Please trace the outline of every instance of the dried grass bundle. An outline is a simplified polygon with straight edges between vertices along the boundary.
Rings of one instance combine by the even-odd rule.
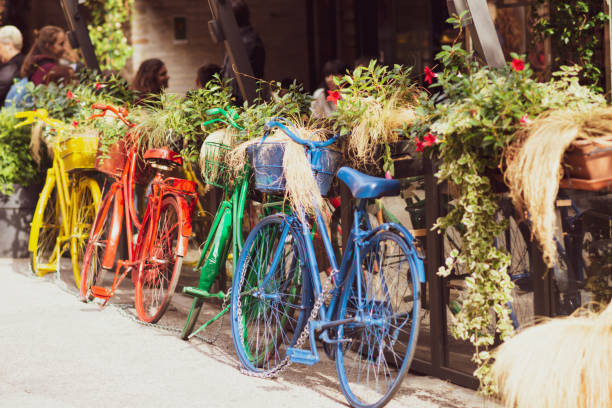
[[[518,136],[506,152],[507,166],[505,177],[514,203],[519,209],[527,211],[532,225],[532,230],[542,247],[544,261],[551,268],[557,260],[557,252],[554,240],[556,222],[555,209],[555,201],[558,191],[559,182],[562,176],[562,162],[565,151],[575,140],[592,138],[612,133],[612,107],[585,112],[570,110],[559,110],[540,117],[530,124],[525,134]]]
[[[274,133],[266,138],[263,145],[264,150],[267,142],[284,144],[283,169],[283,175],[286,181],[285,188],[285,197],[294,209],[304,209],[306,213],[314,213],[314,208],[323,208],[323,202],[318,185],[312,171],[304,146],[296,143],[277,128]],[[236,146],[226,157],[228,166],[234,175],[239,175],[245,168],[247,161],[246,152],[248,147],[262,142],[261,136]],[[292,128],[299,138],[319,141],[327,139],[328,133],[319,129],[314,129],[304,126]]]
[[[357,97],[355,101],[348,102],[361,107],[362,113],[352,129],[348,144],[349,151],[351,152],[356,165],[361,166],[374,162],[377,144],[397,142],[399,138],[398,130],[411,123],[416,117],[415,111],[412,106],[406,104],[401,97],[402,92],[398,91],[382,102],[372,97]]]
[[[606,408],[612,406],[612,303],[600,315],[588,314],[578,317],[556,318],[542,324],[528,328],[498,347],[492,371],[493,376],[499,387],[501,397],[506,407],[537,408]]]

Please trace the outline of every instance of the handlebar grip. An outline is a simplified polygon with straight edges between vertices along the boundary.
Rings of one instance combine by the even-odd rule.
[[[208,115],[215,115],[222,114],[227,117],[227,113],[221,108],[216,107],[214,108],[210,108],[205,111],[205,114]]]

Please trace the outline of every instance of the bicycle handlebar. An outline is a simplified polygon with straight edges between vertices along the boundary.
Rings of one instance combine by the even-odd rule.
[[[205,114],[210,116],[215,115],[223,115],[227,120],[220,118],[214,118],[209,120],[202,123],[202,126],[206,126],[213,123],[217,122],[221,122],[231,126],[239,130],[244,130],[244,128],[237,124],[235,121],[239,116],[234,110],[230,108],[227,110],[220,108],[211,108],[207,110],[206,109]]]
[[[65,129],[66,125],[60,120],[49,117],[48,111],[45,109],[38,109],[33,111],[28,111],[16,112],[14,116],[19,119],[26,119],[16,125],[13,127],[17,128],[34,123],[37,119],[47,124],[60,131]]]
[[[104,117],[107,111],[111,111],[119,119],[129,127],[134,127],[135,125],[126,119],[128,112],[126,108],[122,107],[115,107],[111,105],[97,103],[92,104],[92,109],[96,110],[96,109],[104,111],[101,113],[96,114],[94,113],[88,118],[91,119],[98,117]]]
[[[310,149],[320,148],[329,146],[337,141],[340,135],[336,135],[326,141],[322,142],[310,140],[303,139],[295,134],[284,125],[281,121],[287,121],[283,118],[275,118],[264,125],[264,135],[262,138],[262,143],[269,134],[273,128],[279,128],[289,137],[295,142],[299,144],[307,146]]]

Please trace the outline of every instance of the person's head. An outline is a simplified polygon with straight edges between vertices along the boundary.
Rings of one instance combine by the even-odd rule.
[[[213,78],[214,74],[221,74],[221,67],[216,64],[206,64],[199,67],[197,71],[196,84],[197,87],[203,87]]]
[[[232,10],[236,19],[237,23],[239,27],[250,26],[250,12],[248,7],[244,0],[232,0],[231,2]]]
[[[167,69],[164,63],[160,60],[156,58],[148,59],[142,62],[132,82],[132,87],[133,89],[142,93],[161,93],[162,89],[168,87],[169,77]]]
[[[7,25],[0,28],[0,58],[2,62],[6,62],[15,55],[21,51],[23,43],[22,35],[20,31],[17,27],[11,25]]]
[[[340,59],[336,59],[325,63],[322,71],[326,88],[331,90],[339,88],[334,81],[334,77],[341,76],[347,73],[347,71],[350,67]]]
[[[22,69],[22,76],[29,76],[36,70],[35,61],[37,56],[44,55],[57,60],[65,53],[65,46],[67,39],[64,31],[62,28],[54,26],[46,26],[35,32],[35,36],[36,38],[34,44],[26,56]]]

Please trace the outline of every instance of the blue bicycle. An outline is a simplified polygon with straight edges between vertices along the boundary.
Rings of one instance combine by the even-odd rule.
[[[321,211],[315,211],[314,221],[321,236],[331,269],[327,285],[322,286],[308,219],[299,208],[289,214],[276,214],[263,218],[247,236],[233,279],[231,317],[233,342],[239,358],[248,374],[263,377],[274,377],[293,362],[312,365],[319,361],[316,339],[320,339],[328,356],[335,359],[341,389],[351,405],[358,407],[380,407],[387,403],[397,390],[413,359],[419,327],[419,285],[425,281],[423,262],[415,247],[412,235],[401,225],[389,222],[372,229],[366,210],[367,199],[396,195],[400,192],[400,182],[368,176],[348,167],[341,167],[336,176],[348,186],[355,198],[359,199],[349,239],[339,267]],[[280,121],[272,121],[266,125],[266,135],[274,128],[278,128],[296,142],[304,145],[317,180],[325,170],[321,164],[326,149],[335,139],[324,142],[315,142],[299,138]],[[328,187],[325,183],[318,183],[323,195]],[[301,348],[309,337],[309,347]]]

